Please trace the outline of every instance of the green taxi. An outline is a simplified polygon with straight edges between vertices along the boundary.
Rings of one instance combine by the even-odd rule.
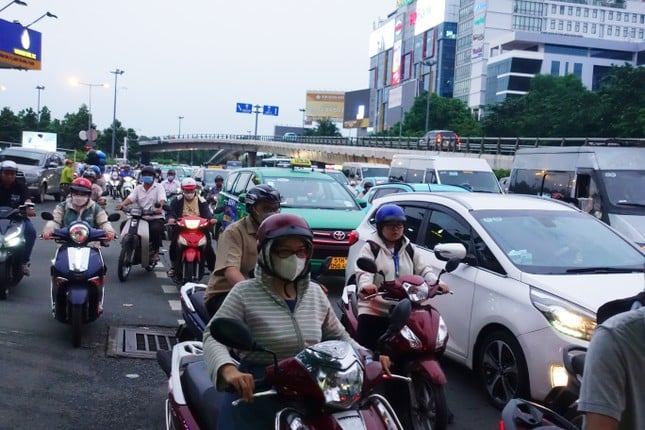
[[[236,169],[230,173],[218,198],[219,225],[222,230],[231,223],[247,215],[244,199],[246,192],[258,184],[269,184],[279,191],[282,197],[281,211],[300,215],[308,222],[314,233],[314,252],[312,262],[312,272],[317,274],[322,263],[327,257],[332,257],[329,271],[342,273],[345,268],[350,244],[349,239],[350,234],[363,219],[365,202],[360,203],[348,190],[333,178],[323,173],[312,171],[306,161],[293,161],[291,169],[272,167],[253,167]]]

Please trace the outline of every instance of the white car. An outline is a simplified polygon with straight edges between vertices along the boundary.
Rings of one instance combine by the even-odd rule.
[[[435,245],[443,243],[462,243],[468,254],[455,271],[441,276],[443,280],[455,294],[432,299],[447,324],[450,336],[445,355],[472,369],[494,405],[500,407],[513,397],[520,396],[542,400],[553,386],[566,385],[566,375],[562,362],[562,346],[573,344],[586,346],[595,327],[595,314],[600,305],[614,299],[635,295],[644,289],[645,254],[633,243],[597,219],[566,203],[530,196],[471,193],[400,193],[378,198],[349,240],[354,242],[349,251],[345,280],[354,272],[357,255],[369,234],[375,231],[374,219],[376,211],[385,203],[395,203],[403,208],[407,216],[406,234],[437,272],[446,264],[431,252]]]

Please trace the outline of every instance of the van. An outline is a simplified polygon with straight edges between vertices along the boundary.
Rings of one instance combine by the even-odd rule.
[[[390,166],[386,164],[355,162],[347,162],[342,165],[342,170],[345,176],[349,178],[350,185],[355,186],[359,184],[364,179],[370,177],[387,177]]]
[[[568,202],[602,220],[641,246],[645,246],[645,147],[607,146],[582,146],[580,147],[555,147],[519,149],[516,153],[511,170],[508,192],[543,196]]]
[[[443,184],[459,186],[475,192],[502,193],[500,185],[491,167],[485,159],[464,157],[423,156],[416,154],[395,154],[392,159],[388,177],[391,182]]]

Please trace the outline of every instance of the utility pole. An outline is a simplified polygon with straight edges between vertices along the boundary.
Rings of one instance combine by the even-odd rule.
[[[255,124],[254,135],[254,139],[257,140],[258,119],[258,118],[260,111],[261,106],[256,104],[254,107],[254,109],[255,109],[253,113],[255,114]]]

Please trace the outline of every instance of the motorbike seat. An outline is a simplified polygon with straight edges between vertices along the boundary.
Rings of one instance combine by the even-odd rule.
[[[190,300],[197,313],[202,319],[204,323],[204,328],[210,319],[209,313],[205,305],[204,298],[204,291],[194,291],[190,296]]]
[[[216,430],[217,414],[223,393],[217,391],[211,381],[204,361],[201,360],[187,365],[184,372],[181,377],[181,382],[186,400],[190,408],[199,424],[200,429]]]

